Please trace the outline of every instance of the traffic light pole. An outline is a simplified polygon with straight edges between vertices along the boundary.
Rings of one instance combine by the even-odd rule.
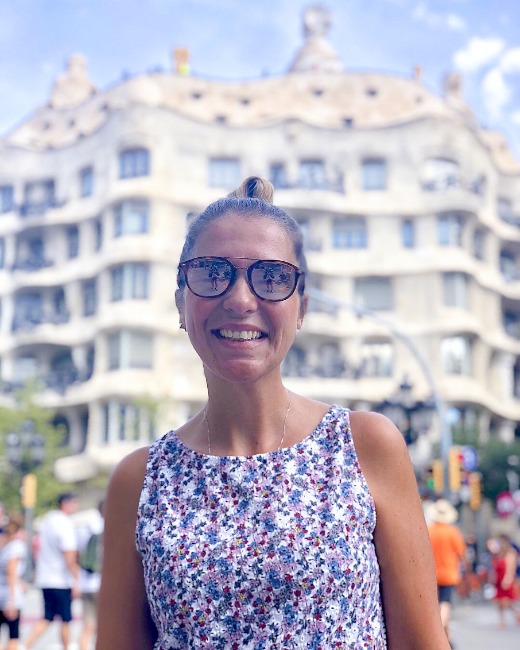
[[[434,377],[426,360],[410,336],[397,327],[392,321],[380,316],[377,312],[354,305],[314,288],[309,288],[307,292],[310,298],[314,298],[318,301],[324,302],[338,308],[347,308],[360,318],[368,318],[384,326],[392,335],[403,343],[417,362],[427,381],[430,389],[435,412],[438,418],[440,438],[440,448],[443,471],[443,497],[450,499],[449,472],[449,456],[452,443],[452,436],[451,429],[447,422],[445,404],[438,391]]]

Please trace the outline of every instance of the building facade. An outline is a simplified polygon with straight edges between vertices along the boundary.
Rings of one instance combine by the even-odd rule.
[[[314,8],[305,13],[305,41],[286,74],[247,82],[219,82],[186,75],[187,67],[126,78],[103,92],[90,82],[82,56],[72,56],[65,74],[56,81],[48,104],[0,139],[0,399],[11,404],[15,388],[32,379],[39,381],[38,401],[55,409],[67,430],[70,455],[56,466],[59,478],[80,480],[112,466],[126,453],[185,421],[204,404],[205,386],[200,365],[179,325],[174,300],[177,265],[189,215],[236,187],[248,174],[269,177],[276,189],[275,200],[302,223],[311,273],[307,285],[316,290],[303,328],[285,362],[286,385],[315,399],[369,409],[391,395],[406,376],[417,399],[427,399],[431,387],[412,353],[380,320],[356,316],[356,307],[383,316],[415,344],[428,365],[452,421],[478,428],[481,436],[513,440],[520,421],[520,167],[501,136],[481,128],[462,99],[458,77],[448,75],[442,99],[423,87],[418,70],[410,78],[345,71],[327,40],[328,21]]]

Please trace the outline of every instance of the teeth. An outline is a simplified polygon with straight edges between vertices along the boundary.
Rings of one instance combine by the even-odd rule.
[[[240,340],[254,340],[260,338],[261,334],[259,331],[237,331],[225,329],[220,329],[219,332],[220,336],[227,339]]]

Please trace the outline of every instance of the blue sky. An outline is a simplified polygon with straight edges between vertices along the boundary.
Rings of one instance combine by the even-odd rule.
[[[415,64],[422,66],[424,85],[440,95],[443,76],[450,71],[459,71],[463,78],[463,94],[482,125],[503,131],[520,161],[520,0],[322,0],[318,2],[310,0],[0,0],[0,134],[5,133],[47,100],[53,80],[64,70],[65,61],[72,53],[81,52],[87,57],[90,79],[101,89],[113,85],[126,73],[141,73],[157,67],[170,69],[172,47],[183,46],[190,48],[192,73],[203,77],[218,79],[251,79],[266,73],[278,75],[286,70],[302,40],[302,10],[309,5],[321,4],[330,10],[333,21],[330,38],[347,70],[384,72],[409,77]]]

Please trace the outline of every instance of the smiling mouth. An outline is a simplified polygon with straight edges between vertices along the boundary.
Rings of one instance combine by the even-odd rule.
[[[227,340],[232,340],[243,341],[256,340],[267,337],[265,333],[255,330],[254,331],[250,330],[239,331],[226,329],[219,329],[217,330],[213,330],[214,334],[218,337]]]

